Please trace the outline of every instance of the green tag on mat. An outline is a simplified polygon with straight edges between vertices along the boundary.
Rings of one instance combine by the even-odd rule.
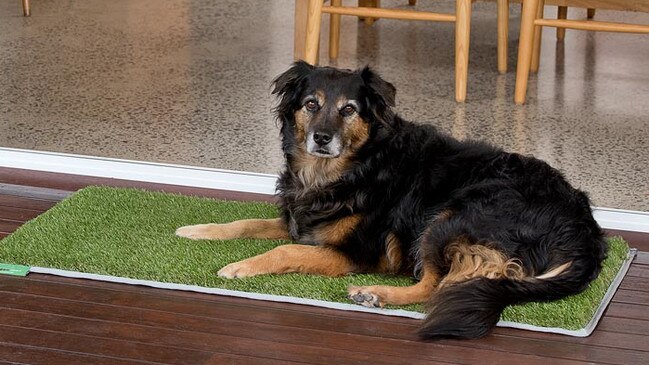
[[[29,272],[30,268],[29,266],[19,265],[6,264],[0,263],[0,274],[8,275],[21,276],[26,276]]]

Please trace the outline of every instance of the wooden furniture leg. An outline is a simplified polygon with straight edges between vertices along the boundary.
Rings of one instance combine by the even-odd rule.
[[[587,19],[593,19],[596,13],[596,9],[594,8],[588,8],[587,11]]]
[[[29,0],[22,0],[23,9],[23,13],[25,17],[29,17],[31,14],[30,4]]]
[[[411,6],[415,6],[417,1],[418,0],[409,0],[409,5]]]
[[[523,104],[525,100],[531,62],[535,24],[534,24],[538,9],[539,0],[525,0],[523,3],[523,11],[521,16],[521,20],[518,55],[515,91],[515,103],[519,104]]]
[[[509,10],[509,0],[498,0],[497,5],[497,48],[498,70],[501,74],[507,73],[508,36]]]
[[[304,61],[313,65],[317,63],[318,53],[318,46],[319,40],[323,1],[321,0],[309,0],[308,4],[305,48],[305,54]]]
[[[330,14],[330,24],[329,47],[329,57],[334,60],[338,58],[339,50],[340,30],[341,14]],[[341,6],[343,0],[331,0],[331,6]]]
[[[309,0],[295,0],[294,31],[294,60],[300,60],[304,59],[305,53],[306,29],[307,16]]]
[[[358,6],[361,7],[368,7],[379,8],[380,6],[380,0],[358,0]],[[367,25],[370,26],[377,20],[377,18],[369,17],[362,17],[358,19],[361,20]]]
[[[564,6],[559,6],[558,9],[557,19],[561,19],[563,20],[567,19],[568,7]],[[556,31],[556,36],[558,41],[563,41],[565,37],[565,33],[566,29],[558,27]]]
[[[530,70],[533,72],[537,72],[539,68],[540,58],[540,51],[542,39],[542,33],[543,27],[539,25],[535,26],[534,35],[533,53],[531,63]],[[538,5],[536,19],[542,19],[544,11],[544,0],[539,0]]]
[[[465,102],[467,90],[469,56],[470,28],[472,0],[456,0],[456,7],[455,38],[455,65],[456,87],[456,101],[461,102]]]

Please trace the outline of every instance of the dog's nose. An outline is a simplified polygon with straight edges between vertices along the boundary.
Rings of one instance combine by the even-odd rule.
[[[319,145],[322,146],[327,145],[332,139],[332,135],[326,132],[315,132],[313,136],[314,141]]]

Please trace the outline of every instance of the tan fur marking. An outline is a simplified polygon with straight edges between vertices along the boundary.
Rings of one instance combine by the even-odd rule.
[[[396,273],[400,271],[402,260],[401,243],[397,237],[392,232],[387,235],[385,244],[386,246],[386,252],[385,256],[381,260],[379,266],[379,270],[382,272],[392,273]]]
[[[561,274],[562,273],[572,265],[572,261],[563,264],[548,271],[541,275],[534,277],[537,279],[547,279],[555,277]]]
[[[337,245],[342,243],[346,240],[348,236],[355,228],[361,220],[362,216],[358,214],[353,214],[355,215],[348,216],[331,223],[326,223],[315,229],[314,236],[315,241],[319,243],[324,243],[332,245]]]
[[[250,219],[234,221],[229,223],[221,224],[203,224],[181,227],[176,231],[176,235],[183,237],[194,239],[202,239],[225,240],[240,238],[280,239],[289,239],[287,228],[280,218],[274,219]]]
[[[326,158],[321,158],[308,154],[303,147],[299,147],[300,149],[298,154],[296,154],[292,165],[292,169],[296,174],[303,186],[307,188],[315,188],[320,187],[337,180],[349,166],[349,161],[344,155],[337,158],[330,159]]]
[[[417,283],[411,286],[404,287],[384,286],[376,286],[358,287],[350,286],[348,289],[349,296],[358,303],[366,306],[381,307],[386,304],[401,305],[427,302],[431,297],[435,290],[435,288],[439,281],[439,277],[435,271],[429,268],[424,268],[422,279]],[[372,299],[362,302],[356,300],[359,296],[364,294]]]
[[[366,142],[369,137],[369,124],[364,121],[358,114],[356,114],[347,121],[346,122],[346,126],[343,134],[343,138],[347,147],[355,150],[359,148]]]
[[[326,102],[325,93],[321,90],[316,90],[314,94],[317,101],[320,106],[324,106]]]
[[[279,274],[295,272],[310,274],[315,274],[334,277],[344,275],[353,271],[353,266],[350,260],[346,256],[339,252],[325,247],[294,244],[289,244],[280,246],[260,255],[227,265],[218,272],[218,275],[227,278],[238,278],[266,274]]]
[[[439,286],[440,288],[451,283],[455,283],[465,281],[477,277],[484,277],[492,279],[501,278],[508,278],[516,280],[522,280],[525,276],[524,270],[518,262],[514,259],[508,259],[499,251],[482,245],[472,244],[461,241],[450,245],[445,250],[446,258],[450,263],[450,271],[441,281]]]
[[[298,143],[304,143],[306,138],[306,132],[307,125],[309,121],[309,113],[302,108],[298,110],[294,113],[295,127],[295,138]]]

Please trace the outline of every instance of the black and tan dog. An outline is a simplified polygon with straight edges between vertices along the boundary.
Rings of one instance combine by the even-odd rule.
[[[176,234],[195,239],[229,239],[243,237],[293,240],[296,244],[283,245],[261,255],[228,265],[217,272],[221,277],[238,278],[264,274],[297,272],[333,276],[364,272],[377,272],[414,275],[419,281],[407,287],[372,286],[348,288],[350,300],[366,306],[428,302],[428,314],[420,334],[427,339],[444,337],[475,338],[483,336],[496,324],[503,309],[508,305],[521,302],[553,300],[580,292],[598,275],[606,250],[602,232],[593,218],[587,196],[569,185],[559,172],[540,160],[507,152],[479,142],[458,141],[429,127],[408,122],[394,114],[395,88],[366,67],[358,72],[311,66],[300,61],[274,81],[274,92],[281,99],[276,110],[281,124],[282,145],[287,167],[279,178],[277,189],[282,214],[280,219],[237,221],[225,224],[210,224],[182,227]]]

